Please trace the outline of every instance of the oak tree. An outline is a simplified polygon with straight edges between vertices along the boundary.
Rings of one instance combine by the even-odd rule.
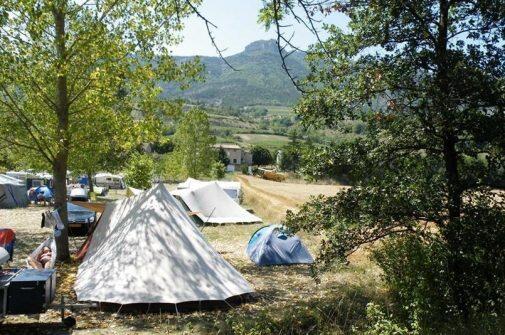
[[[505,5],[503,1],[463,1],[441,0],[403,1],[273,1],[266,1],[261,20],[278,31],[278,40],[288,45],[290,40],[282,34],[283,21],[294,15],[316,33],[314,15],[338,12],[347,16],[350,20],[346,30],[330,24],[325,26],[328,36],[325,40],[319,39],[308,53],[311,71],[306,80],[294,80],[304,93],[295,110],[306,125],[323,125],[331,128],[348,119],[364,120],[368,126],[365,136],[337,146],[321,147],[308,157],[309,170],[318,178],[345,168],[355,182],[353,187],[332,197],[318,197],[303,205],[297,214],[290,212],[286,223],[293,228],[326,233],[318,263],[327,266],[342,260],[362,246],[378,240],[400,236],[414,236],[428,246],[436,241],[446,253],[446,266],[443,270],[448,295],[453,305],[446,306],[451,315],[467,320],[475,313],[483,311],[492,314],[502,310],[505,296],[505,259],[503,242],[505,217],[505,203],[496,191],[505,166],[505,78],[505,55],[503,51],[505,31]],[[423,277],[419,274],[412,283],[419,283]]]

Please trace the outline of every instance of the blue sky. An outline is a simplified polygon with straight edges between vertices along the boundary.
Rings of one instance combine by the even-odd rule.
[[[228,49],[222,53],[226,56],[243,51],[245,46],[256,40],[276,38],[273,30],[267,32],[264,28],[257,23],[258,12],[262,5],[262,0],[203,0],[203,3],[199,10],[205,17],[218,26],[218,28],[213,30],[216,41],[221,49]],[[210,41],[203,21],[194,15],[186,20],[184,32],[182,32],[183,42],[179,45],[174,47],[173,52],[174,55],[195,55],[216,56],[216,52]],[[314,36],[305,28],[299,25],[294,25],[295,34],[294,41],[296,45],[304,48],[315,41]],[[325,19],[326,22],[335,24],[344,28],[347,22],[346,17],[340,14],[332,14]]]

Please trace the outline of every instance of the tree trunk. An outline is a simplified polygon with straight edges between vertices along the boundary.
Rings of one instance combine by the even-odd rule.
[[[460,231],[461,205],[462,205],[460,180],[458,171],[459,157],[456,146],[458,142],[458,137],[456,133],[456,127],[454,124],[454,108],[448,105],[451,101],[449,92],[450,88],[448,52],[447,48],[448,44],[449,16],[450,4],[448,0],[439,0],[439,6],[440,12],[438,36],[436,48],[437,64],[437,74],[438,98],[436,101],[442,117],[443,147],[443,155],[447,185],[447,205],[448,221],[446,225],[442,230],[450,252],[450,256],[448,265],[450,273],[452,277],[451,283],[453,299],[456,304],[463,319],[468,322],[470,315],[469,302],[464,284],[463,278],[465,278],[467,269],[461,253],[461,240]]]
[[[55,208],[60,210],[59,211],[60,216],[64,225],[64,229],[60,231],[62,233],[58,236],[56,236],[57,258],[60,261],[66,261],[70,258],[68,238],[68,216],[66,202],[67,202],[66,187],[66,159],[62,159],[62,157],[58,157],[53,166],[54,187],[55,203]]]
[[[458,221],[461,214],[461,192],[458,168],[458,161],[459,159],[456,147],[458,140],[455,130],[454,122],[453,108],[447,105],[451,100],[449,96],[450,87],[449,78],[449,68],[447,44],[448,44],[449,15],[449,4],[448,0],[440,0],[439,6],[440,10],[439,27],[436,49],[437,75],[437,83],[438,89],[436,102],[443,120],[442,128],[443,134],[443,152],[447,182],[447,190],[448,194],[447,205],[449,216],[449,222]]]
[[[87,174],[88,180],[89,192],[94,192],[93,183],[93,173],[88,171]]]
[[[458,168],[458,154],[456,148],[456,144],[457,138],[449,132],[444,139],[444,147],[443,149],[447,182],[448,202],[448,208],[449,220],[452,222],[459,219],[461,215],[461,192]]]
[[[53,166],[53,170],[55,181],[55,207],[59,208],[64,227],[60,235],[56,237],[57,253],[57,259],[60,261],[67,261],[70,259],[68,238],[68,217],[66,203],[66,175],[68,162],[69,134],[69,105],[67,81],[65,62],[66,64],[66,47],[65,24],[66,1],[58,2],[54,5],[53,13],[55,25],[55,45],[57,53],[56,63],[57,67],[56,94],[56,113],[58,121],[57,135],[58,143],[58,147]]]

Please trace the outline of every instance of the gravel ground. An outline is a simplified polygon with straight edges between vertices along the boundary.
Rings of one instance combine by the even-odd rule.
[[[51,230],[47,228],[40,228],[42,213],[45,211],[50,209],[50,207],[40,207],[34,207],[11,209],[0,209],[0,228],[10,228],[14,230],[17,238],[16,241],[13,262],[9,265],[15,267],[20,266],[24,266],[27,255],[30,253],[41,243],[48,237],[51,236]]]

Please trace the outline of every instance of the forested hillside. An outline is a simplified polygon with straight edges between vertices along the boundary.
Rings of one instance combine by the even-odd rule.
[[[281,60],[274,40],[267,41],[256,41],[247,46],[243,52],[225,58],[237,71],[231,69],[220,57],[200,57],[201,62],[205,67],[205,82],[195,83],[188,89],[183,91],[172,85],[166,85],[164,94],[168,96],[177,96],[185,98],[193,102],[201,102],[205,104],[232,106],[237,107],[251,105],[274,105],[289,106],[294,104],[299,97],[298,92],[281,66]],[[307,73],[307,67],[304,61],[304,55],[300,52],[295,52],[287,58],[288,66],[296,75],[301,76]],[[180,62],[193,57],[175,57]]]

